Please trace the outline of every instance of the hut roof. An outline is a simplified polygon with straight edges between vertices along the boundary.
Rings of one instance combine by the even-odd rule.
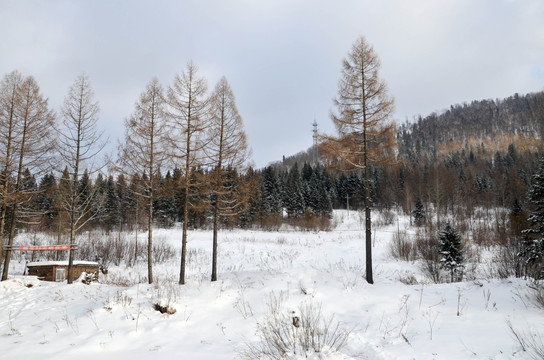
[[[38,262],[33,262],[27,263],[26,267],[37,266],[68,266],[68,261],[40,261]],[[76,265],[89,266],[98,266],[100,265],[96,262],[90,261],[73,261],[73,265],[78,266]]]

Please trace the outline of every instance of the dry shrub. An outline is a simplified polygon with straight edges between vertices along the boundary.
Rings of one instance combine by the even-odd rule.
[[[290,219],[289,223],[294,226],[306,230],[316,230],[325,231],[330,230],[331,226],[331,221],[329,217],[325,216],[321,216],[314,214],[311,210],[306,210],[302,217],[298,218]]]
[[[134,238],[130,237],[128,233],[119,233],[107,235],[96,232],[88,232],[86,236],[80,236],[78,239],[78,256],[82,259],[99,261],[104,268],[108,268],[111,264],[118,266],[125,261],[127,266],[131,266],[139,259],[147,260],[147,238],[138,240],[138,246],[136,249],[136,243]],[[158,263],[163,262],[172,258],[177,254],[175,248],[165,241],[157,241],[153,243],[153,262]]]
[[[529,286],[531,290],[535,305],[541,309],[544,310],[544,284],[536,281],[530,285]]]
[[[399,276],[399,281],[404,284],[407,285],[416,285],[419,283],[413,274],[406,274],[403,276],[404,275]]]
[[[493,267],[492,272],[492,277],[497,277],[503,279],[508,278],[512,276],[519,277],[523,276],[523,268],[522,259],[518,255],[521,250],[519,239],[511,238],[508,242],[506,246],[497,246],[493,252],[492,263]]]
[[[513,338],[518,342],[523,352],[527,354],[530,359],[539,360],[544,359],[544,338],[543,334],[536,332],[532,329],[528,329],[527,331],[521,331],[514,328],[511,322],[507,320],[507,325]]]
[[[278,230],[281,226],[281,220],[280,216],[276,215],[269,215],[261,218],[261,228],[272,231]]]
[[[380,210],[377,217],[374,221],[374,225],[376,228],[385,227],[383,226],[393,225],[397,219],[397,214],[394,212],[390,210],[384,209],[386,210]],[[364,223],[364,212],[362,212],[362,220]]]
[[[334,321],[334,316],[324,318],[321,311],[321,306],[306,302],[301,305],[298,312],[290,312],[283,308],[283,297],[281,293],[279,297],[271,294],[268,306],[268,314],[264,321],[257,324],[257,334],[260,342],[254,343],[246,343],[246,348],[240,351],[240,357],[247,360],[264,359],[285,359],[289,354],[307,357],[311,353],[320,353],[326,349],[331,353],[339,352],[345,345],[352,330],[343,329],[340,322]]]
[[[410,239],[408,234],[404,231],[399,231],[394,234],[389,248],[390,253],[394,258],[409,261],[415,260],[416,254],[416,250],[413,243]]]
[[[418,231],[416,234],[414,244],[419,258],[422,262],[422,271],[429,279],[435,283],[439,283],[443,280],[441,279],[440,246],[437,237],[429,234],[431,233]]]

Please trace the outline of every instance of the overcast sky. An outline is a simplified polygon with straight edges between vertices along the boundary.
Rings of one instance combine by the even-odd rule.
[[[134,103],[152,77],[156,76],[165,87],[171,83],[175,74],[183,71],[189,59],[198,66],[201,75],[208,79],[209,90],[224,75],[230,83],[246,127],[255,165],[259,167],[306,149],[312,144],[312,124],[315,118],[322,132],[335,133],[329,116],[340,73],[341,62],[358,36],[364,35],[374,47],[382,62],[381,76],[387,83],[396,103],[395,119],[400,122],[443,110],[454,104],[479,99],[492,99],[544,90],[544,0],[455,0],[399,1],[343,0],[336,1],[306,0],[208,0],[180,1],[88,0],[46,1],[0,0],[0,76],[16,70],[35,77],[53,109],[58,111],[71,83],[82,71],[88,75],[101,109],[100,124],[110,136],[111,149],[123,135],[123,120],[133,111]]]

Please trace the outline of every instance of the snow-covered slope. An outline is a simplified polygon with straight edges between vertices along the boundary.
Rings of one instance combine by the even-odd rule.
[[[144,262],[134,268],[116,267],[91,285],[42,282],[22,275],[24,264],[14,261],[10,279],[0,284],[0,359],[190,359],[240,359],[248,344],[259,344],[258,324],[267,324],[271,318],[270,308],[278,310],[277,317],[298,315],[302,309],[320,309],[324,319],[334,316],[331,324],[348,331],[346,345],[336,353],[323,349],[322,353],[288,354],[290,359],[406,359],[531,359],[531,354],[523,350],[509,328],[528,338],[544,334],[544,310],[538,308],[525,281],[519,279],[499,280],[482,279],[452,284],[432,284],[425,280],[417,264],[395,260],[389,255],[389,243],[396,229],[408,227],[402,218],[393,225],[376,229],[374,243],[375,285],[364,282],[364,230],[359,213],[336,211],[335,230],[327,232],[296,232],[225,231],[220,234],[219,264],[219,281],[210,283],[211,231],[194,231],[189,234],[187,273],[187,284],[178,286],[179,258],[155,267],[156,284],[138,283],[147,274]],[[180,230],[156,230],[156,240],[180,246]],[[177,310],[172,315],[162,314],[154,309],[154,303]],[[407,285],[399,280],[409,278],[417,279],[417,284]]]

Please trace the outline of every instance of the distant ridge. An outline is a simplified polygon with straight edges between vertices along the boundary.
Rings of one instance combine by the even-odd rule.
[[[503,153],[510,144],[514,144],[519,151],[535,151],[541,148],[544,137],[544,92],[537,92],[524,95],[515,94],[504,99],[489,100],[475,100],[469,103],[451,105],[449,109],[444,111],[439,114],[434,112],[424,117],[419,117],[417,121],[398,124],[397,137],[397,144],[400,157],[413,160],[423,157],[430,158],[440,158],[454,151],[469,150],[483,147],[491,154],[498,151]],[[278,170],[289,170],[295,163],[302,164],[312,162],[314,149],[311,147],[290,156],[285,156],[282,160],[271,162],[270,165]]]

